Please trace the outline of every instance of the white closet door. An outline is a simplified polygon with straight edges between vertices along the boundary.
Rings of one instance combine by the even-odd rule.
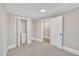
[[[58,16],[60,17],[53,18],[51,19],[51,23],[50,36],[50,43],[54,46],[58,48],[62,49],[62,16]]]

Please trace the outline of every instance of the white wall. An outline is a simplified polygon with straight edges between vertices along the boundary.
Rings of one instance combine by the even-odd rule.
[[[32,28],[33,26],[32,30],[33,28],[32,36],[38,40],[41,40],[41,20],[33,20],[32,23]]]
[[[32,29],[31,25],[32,27],[31,22],[32,24],[31,18],[28,18],[27,23],[27,43],[31,43],[32,35],[32,31],[30,30]]]
[[[31,22],[31,27],[32,39],[35,35],[34,36],[35,33],[35,29],[34,31],[35,27],[35,21],[33,19]]]
[[[44,19],[47,21],[43,21],[43,36],[45,37],[50,38],[50,20],[48,19],[49,20]]]
[[[15,16],[11,14],[9,14],[8,18],[9,18],[8,22],[9,26],[8,24],[9,28],[9,34],[8,45],[9,47],[15,45],[16,45],[16,38],[14,37],[16,37],[15,33],[16,35],[15,23]]]
[[[74,49],[79,50],[79,8],[75,8],[77,9],[74,9],[70,11],[65,13],[64,16],[64,41],[63,39],[64,43],[63,41],[64,46]]]
[[[7,51],[7,46],[8,34],[8,15],[3,5],[1,3],[0,6],[0,55],[6,55]]]

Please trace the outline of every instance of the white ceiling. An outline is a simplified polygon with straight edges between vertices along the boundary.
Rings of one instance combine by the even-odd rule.
[[[74,8],[79,7],[79,4],[77,3],[5,3],[5,6],[8,12],[9,13],[22,16],[32,17],[34,19],[39,19],[53,16],[57,14],[59,14],[67,11]],[[45,13],[41,13],[40,10],[42,9],[46,9],[46,12]]]

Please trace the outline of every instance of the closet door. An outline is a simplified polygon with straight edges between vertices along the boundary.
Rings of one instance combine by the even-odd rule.
[[[50,43],[56,47],[62,49],[62,16],[58,16],[60,17],[53,18],[51,19],[51,23],[50,36]]]
[[[26,33],[27,35],[27,20],[26,19],[22,19],[21,22],[21,44],[26,43],[27,38],[25,37],[27,37]]]

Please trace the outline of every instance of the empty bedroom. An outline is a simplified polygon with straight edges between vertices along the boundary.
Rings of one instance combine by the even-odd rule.
[[[0,3],[0,56],[79,56],[79,3]]]

